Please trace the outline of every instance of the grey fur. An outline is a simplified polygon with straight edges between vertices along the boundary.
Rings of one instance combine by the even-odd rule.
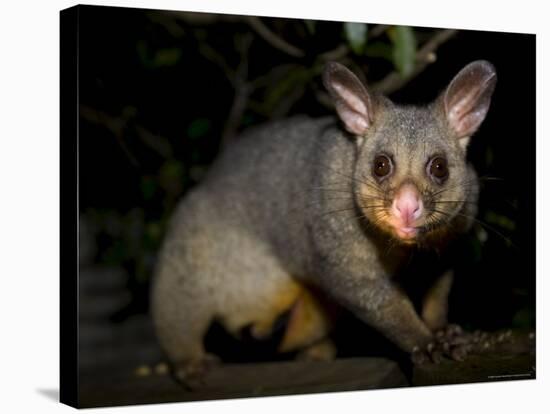
[[[312,119],[304,116],[273,123],[248,131],[215,162],[203,182],[184,197],[174,214],[160,257],[152,293],[152,313],[159,340],[174,364],[189,364],[204,358],[203,336],[211,320],[218,319],[233,333],[269,314],[272,300],[284,290],[303,283],[316,285],[367,323],[378,329],[405,351],[410,352],[417,347],[425,347],[432,339],[432,333],[416,313],[409,299],[394,282],[393,277],[404,266],[410,246],[396,242],[384,226],[378,226],[364,203],[375,185],[387,204],[400,182],[411,179],[422,191],[433,192],[436,187],[426,176],[426,163],[433,154],[445,154],[448,159],[450,174],[446,189],[452,199],[464,201],[444,205],[447,216],[435,229],[419,237],[418,246],[441,247],[451,235],[468,230],[475,211],[478,188],[475,172],[465,161],[465,148],[453,134],[446,120],[441,100],[427,107],[399,106],[382,97],[370,96],[369,108],[372,125],[360,138],[344,132],[335,118]],[[372,159],[381,151],[392,154],[396,167],[392,180],[378,184],[372,179]]]

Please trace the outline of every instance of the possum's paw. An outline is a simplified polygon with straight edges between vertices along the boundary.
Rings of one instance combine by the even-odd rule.
[[[203,387],[205,384],[205,376],[208,370],[217,365],[221,362],[217,356],[207,353],[200,359],[193,360],[173,366],[172,371],[174,378],[186,388],[189,390],[194,390]]]
[[[417,347],[412,351],[411,358],[414,364],[436,363],[440,363],[445,357],[456,361],[463,361],[471,349],[472,339],[472,335],[464,332],[460,326],[456,325],[449,325],[443,329],[437,330],[434,334],[434,339],[424,349]]]

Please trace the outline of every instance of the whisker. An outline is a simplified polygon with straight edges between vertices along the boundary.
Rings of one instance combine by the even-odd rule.
[[[351,198],[356,196],[362,199],[372,199],[387,200],[385,199],[387,198],[374,195],[368,195],[368,196],[360,194],[357,194],[349,190],[337,189],[324,188],[319,190],[322,191],[333,192],[349,194]]]
[[[362,173],[361,177],[363,181],[361,182],[368,187],[373,189],[376,191],[380,191],[380,189],[376,182],[371,179],[371,178],[366,176],[363,174]],[[373,181],[368,181],[371,180]]]
[[[483,182],[498,181],[504,181],[504,179],[502,178],[490,176],[480,176],[482,177],[477,177],[469,179],[466,179],[457,183],[454,185],[446,187],[431,194],[433,196],[438,195],[455,188],[460,187],[468,187],[474,184],[479,184]]]
[[[490,176],[484,175],[486,176],[482,176],[478,177],[478,180],[481,181],[505,181],[505,179],[501,177],[491,176]]]
[[[322,163],[318,163],[318,165],[344,177],[349,179],[352,181],[353,181],[365,184],[367,184],[357,178],[353,176],[348,175],[336,170],[333,168],[327,165]]]
[[[484,227],[500,237],[510,245],[514,247],[515,248],[519,248],[512,241],[512,240],[505,236],[500,232],[490,225],[479,219],[471,215],[465,214],[457,211],[456,215],[471,219]],[[449,216],[452,220],[453,217],[449,214],[448,213],[437,210],[432,210],[438,213]]]
[[[438,204],[455,203],[460,203],[476,205],[479,203],[467,200],[436,200],[438,201],[433,201],[434,204]]]
[[[343,202],[356,203],[361,206],[366,203],[370,203],[377,202],[380,208],[386,208],[387,206],[386,201],[388,200],[382,198],[376,197],[357,197],[357,199],[352,196],[333,196],[331,197],[327,197],[322,200],[325,201],[339,201]],[[306,206],[308,207],[320,206],[324,204],[319,201],[314,201]]]
[[[320,193],[341,193],[346,194],[351,196],[355,195],[353,191],[348,189],[332,188],[323,188],[321,189],[310,189],[310,191],[317,191]]]
[[[311,191],[317,191],[315,190],[324,191],[334,191],[351,192],[349,193],[353,192],[352,188],[342,188],[324,187],[312,187],[308,189]],[[329,183],[329,185],[341,185],[341,183]]]
[[[355,210],[355,207],[349,207],[351,208],[346,208],[333,210],[322,212],[319,216],[319,217],[323,217],[327,215],[343,212]]]
[[[352,220],[364,220],[364,223],[368,225],[372,224],[371,223],[364,214],[358,214],[360,215],[356,215],[349,218]],[[323,213],[323,215],[331,213],[334,213],[332,212],[326,212],[328,213]],[[335,211],[338,212],[340,212],[340,210]]]
[[[453,185],[448,186],[432,193],[431,194],[432,197],[439,195],[443,193],[454,189],[458,187],[467,187],[473,184],[477,184],[477,180],[475,179],[469,179],[467,180],[458,182]]]

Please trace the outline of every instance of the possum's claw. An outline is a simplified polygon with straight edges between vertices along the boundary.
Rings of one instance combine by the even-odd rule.
[[[446,327],[435,332],[433,341],[428,344],[424,349],[417,347],[413,350],[411,357],[413,363],[419,365],[431,362],[437,364],[441,362],[445,357],[456,361],[463,361],[471,350],[472,334],[465,333],[460,326],[451,324]]]

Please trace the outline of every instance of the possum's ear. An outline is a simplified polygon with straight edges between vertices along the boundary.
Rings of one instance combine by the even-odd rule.
[[[323,76],[323,84],[328,91],[334,102],[336,110],[346,129],[351,133],[356,135],[363,136],[371,125],[373,118],[373,107],[371,98],[366,88],[356,76],[349,70],[341,64],[334,62],[330,62],[325,65]]]
[[[491,97],[495,87],[497,78],[494,66],[490,63],[483,60],[479,60],[471,63],[466,66],[454,77],[441,97],[443,108],[449,125],[458,138],[463,139],[464,145],[468,142],[468,138],[479,128],[487,113],[490,105]]]

